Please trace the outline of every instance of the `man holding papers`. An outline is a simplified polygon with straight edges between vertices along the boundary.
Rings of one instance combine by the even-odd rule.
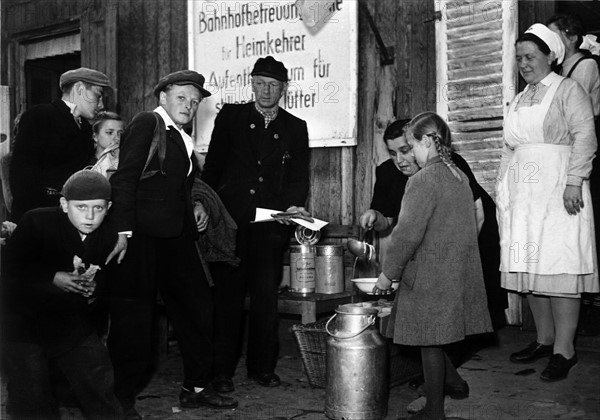
[[[239,267],[233,268],[227,265],[215,263],[211,268],[215,285],[215,333],[214,388],[219,392],[230,392],[234,390],[233,378],[238,360],[243,334],[242,318],[246,294],[250,297],[249,327],[246,360],[248,377],[263,386],[272,387],[281,385],[275,371],[279,345],[278,328],[277,295],[282,273],[283,255],[289,243],[291,221],[285,217],[274,218],[280,223],[254,223],[257,208],[274,209],[270,214],[284,211],[309,216],[304,207],[309,189],[309,156],[307,124],[278,106],[279,101],[286,91],[288,79],[287,68],[271,56],[258,59],[252,72],[252,89],[255,101],[242,104],[225,104],[217,116],[201,178],[216,191],[238,226],[236,254],[241,260]]]

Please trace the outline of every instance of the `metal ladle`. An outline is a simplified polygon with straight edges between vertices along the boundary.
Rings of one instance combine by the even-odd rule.
[[[374,262],[377,263],[377,253],[375,247],[369,242],[372,242],[373,235],[372,231],[361,231],[359,240],[351,238],[347,240],[347,249],[358,259],[370,263]],[[372,241],[364,240],[368,233]]]

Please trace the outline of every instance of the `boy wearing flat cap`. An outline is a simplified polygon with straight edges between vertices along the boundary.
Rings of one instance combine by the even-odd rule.
[[[63,185],[60,207],[39,208],[26,212],[7,243],[3,246],[2,301],[2,329],[3,357],[8,376],[8,409],[13,419],[60,419],[58,405],[54,397],[54,389],[49,371],[57,368],[68,381],[84,415],[89,419],[123,419],[124,414],[113,390],[113,372],[109,356],[94,328],[93,315],[97,298],[104,285],[104,261],[114,245],[116,237],[103,222],[110,206],[111,187],[106,178],[94,171],[82,170],[72,175]]]
[[[111,298],[111,327],[108,339],[108,345],[115,370],[116,394],[130,418],[140,418],[134,407],[135,399],[146,373],[153,363],[151,348],[154,305],[158,289],[166,307],[166,311],[176,332],[182,355],[184,370],[183,386],[179,397],[181,406],[187,408],[207,407],[229,409],[237,407],[236,400],[218,395],[209,385],[212,366],[212,297],[195,244],[200,232],[206,229],[208,218],[201,204],[191,202],[191,188],[196,174],[199,168],[192,139],[182,128],[194,118],[202,99],[211,95],[204,87],[204,77],[195,71],[183,70],[168,75],[160,79],[154,90],[160,105],[152,112],[143,112],[135,116],[122,135],[119,167],[110,179],[113,189],[113,205],[111,219],[119,233],[119,241],[110,258],[116,257],[117,261],[109,286]],[[161,139],[150,161],[146,164],[157,127]]]
[[[98,71],[84,67],[62,73],[59,85],[63,96],[49,104],[37,105],[26,111],[20,118],[9,171],[9,179],[13,200],[11,211],[11,220],[18,223],[21,216],[28,210],[39,207],[57,206],[60,196],[60,188],[71,174],[87,166],[94,155],[94,144],[90,122],[104,108],[103,99],[104,89],[110,86],[108,76]]]
[[[220,392],[234,391],[232,379],[236,369],[244,303],[247,290],[250,297],[250,313],[246,362],[248,377],[262,386],[273,387],[281,385],[275,370],[279,344],[278,328],[277,295],[283,267],[283,254],[289,243],[290,228],[282,223],[253,223],[256,207],[299,212],[308,215],[304,207],[307,198],[309,183],[309,152],[307,126],[305,122],[279,107],[279,101],[285,92],[288,80],[287,70],[283,63],[270,56],[257,59],[251,74],[254,101],[243,104],[225,104],[217,116],[201,178],[217,192],[238,226],[237,255],[241,260],[239,268],[215,264],[212,271],[215,284],[215,389]]]

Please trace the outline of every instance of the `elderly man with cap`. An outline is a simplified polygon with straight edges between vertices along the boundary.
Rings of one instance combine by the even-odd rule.
[[[596,293],[599,289],[589,178],[597,145],[592,104],[585,90],[574,80],[560,76],[552,71],[552,63],[560,64],[564,57],[564,47],[558,35],[542,24],[534,24],[516,40],[516,60],[519,71],[527,86],[513,101],[507,113],[504,128],[504,145],[496,190],[501,252],[501,280],[503,288],[526,294],[537,329],[536,340],[523,349],[510,355],[510,360],[515,363],[530,363],[541,358],[550,357],[550,361],[541,374],[541,380],[558,381],[567,377],[570,369],[577,363],[574,341],[582,292]]]
[[[88,165],[94,154],[94,144],[90,122],[104,107],[103,101],[104,89],[110,86],[108,76],[98,71],[83,67],[62,73],[59,81],[62,97],[49,104],[38,105],[25,112],[20,119],[9,171],[9,180],[13,199],[11,218],[14,222],[18,222],[23,213],[33,208],[57,205],[60,197],[60,188],[70,175]]]
[[[50,371],[59,371],[67,381],[86,419],[124,419],[123,410],[113,391],[113,371],[108,352],[95,331],[93,315],[99,295],[105,283],[104,261],[113,247],[117,236],[104,221],[110,207],[111,187],[107,179],[95,171],[81,170],[69,177],[62,188],[59,206],[34,209],[25,213],[6,246],[2,247],[2,327],[3,360],[8,376],[8,410],[12,419],[60,419],[58,404],[54,396],[57,386],[52,382]]]
[[[238,406],[234,399],[217,395],[210,386],[210,376],[212,365],[212,297],[195,244],[198,234],[206,229],[208,218],[200,202],[192,203],[191,189],[198,166],[192,139],[182,128],[192,121],[203,98],[210,96],[210,92],[204,89],[204,77],[195,71],[181,70],[170,74],[160,79],[153,91],[160,105],[151,112],[142,112],[135,116],[122,135],[119,167],[110,180],[113,190],[112,224],[119,233],[119,241],[109,260],[116,256],[118,264],[111,264],[113,271],[109,284],[111,322],[108,345],[115,370],[115,391],[129,417],[139,418],[134,406],[135,398],[152,363],[152,343],[153,311],[158,290],[176,334],[182,355],[184,376],[182,389],[179,397],[181,406],[187,408],[207,407],[229,409]],[[156,129],[158,144],[152,147]]]
[[[237,255],[241,260],[240,266],[235,268],[222,264],[214,264],[211,269],[215,285],[215,379],[212,384],[220,392],[230,392],[234,390],[232,379],[235,372],[242,333],[242,318],[246,293],[250,296],[249,326],[246,359],[248,377],[264,387],[280,386],[280,379],[275,372],[279,344],[278,329],[277,293],[282,274],[283,254],[289,243],[290,233],[289,227],[278,223],[254,223],[256,207],[299,212],[308,215],[304,208],[309,188],[309,154],[307,126],[305,122],[279,107],[279,101],[285,93],[288,77],[284,64],[269,56],[257,60],[251,74],[254,101],[243,104],[225,104],[217,116],[202,176],[203,180],[216,191],[238,226]]]

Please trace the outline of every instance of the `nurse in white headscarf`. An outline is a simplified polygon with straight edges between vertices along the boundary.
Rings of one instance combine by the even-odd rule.
[[[563,61],[565,50],[559,36],[542,24],[534,24],[516,41],[516,60],[520,74],[528,85],[512,102],[505,121],[503,151],[496,189],[497,207],[501,246],[501,269],[503,287],[526,295],[536,325],[537,339],[522,350],[510,355],[510,360],[516,363],[529,363],[541,358],[550,357],[549,363],[541,375],[541,380],[554,381],[564,379],[577,361],[574,343],[582,292],[593,293],[599,290],[589,179],[597,146],[592,105],[588,95],[576,81],[558,75],[552,71],[552,66]]]

